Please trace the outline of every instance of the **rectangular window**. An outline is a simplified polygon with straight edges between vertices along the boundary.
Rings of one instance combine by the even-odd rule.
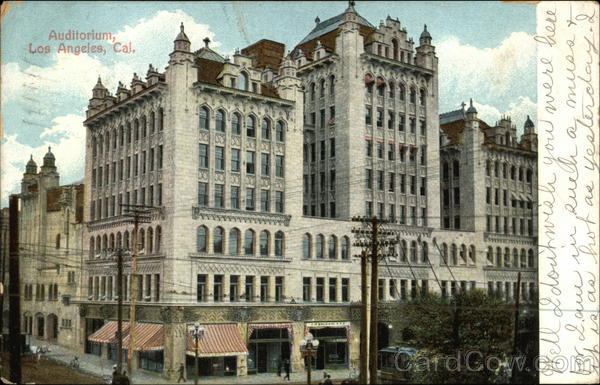
[[[224,147],[216,146],[215,149],[215,169],[218,171],[224,171],[225,167],[225,162]]]
[[[335,218],[336,216],[336,203],[334,202],[330,202],[330,216],[331,218]]]
[[[146,155],[146,151],[143,151],[142,154],[141,162],[142,174],[145,174],[146,172],[146,163],[147,159]]]
[[[320,128],[324,128],[325,126],[325,109],[321,109],[319,112]]]
[[[370,169],[366,169],[366,178],[365,180],[366,188],[371,189],[372,187],[372,170]]]
[[[388,115],[387,128],[393,130],[395,126],[395,124],[394,119],[395,115],[393,111],[388,111]],[[391,90],[394,88],[390,87],[390,91]]]
[[[421,148],[420,157],[420,164],[422,165],[426,165],[426,146],[422,146]]]
[[[200,168],[207,169],[209,166],[208,149],[208,145],[206,144],[200,144],[199,147],[199,160]]]
[[[269,281],[268,283],[269,277],[267,276],[261,276],[260,279],[260,302],[267,302],[268,300],[268,287]]]
[[[413,133],[413,135],[416,131],[416,119],[414,118],[409,118],[410,129],[410,133]]]
[[[420,120],[420,134],[421,136],[425,136],[426,132],[426,121],[424,120]]]
[[[311,277],[303,277],[303,301],[306,302],[310,302],[311,300]]]
[[[252,151],[247,151],[246,168],[246,173],[249,174],[254,174],[255,172],[255,153]]]
[[[366,151],[366,156],[371,157],[372,155],[372,141],[368,139],[366,141],[365,139]]]
[[[261,176],[269,176],[270,174],[270,156],[269,154],[261,153]]]
[[[246,188],[246,210],[253,211],[255,210],[255,190],[252,188]]]
[[[458,186],[453,189],[454,203],[455,205],[459,205],[460,203],[460,194]]]
[[[276,177],[284,178],[284,157],[279,155],[276,155]]]
[[[218,208],[223,208],[224,206],[224,185],[222,184],[215,184],[215,193],[214,200],[215,198],[214,206]]]
[[[279,276],[275,277],[275,302],[279,302],[283,301],[284,295],[284,277],[282,276]]]
[[[277,213],[283,213],[284,211],[284,196],[282,191],[276,191],[275,194],[275,203],[276,207],[275,208]]]
[[[321,172],[320,175],[320,185],[321,191],[326,191],[327,189],[325,174],[325,172]]]
[[[410,193],[411,195],[415,195],[416,181],[416,177],[411,175],[410,178]]]
[[[378,218],[384,218],[384,204],[382,203],[378,203],[377,206],[377,214]]]
[[[371,125],[372,123],[372,111],[371,107],[367,106],[365,110],[365,122],[367,125]]]
[[[383,127],[383,110],[381,109],[377,109],[377,127]]]
[[[405,116],[403,115],[399,115],[399,120],[398,128],[400,132],[404,132],[405,130]]]
[[[261,211],[264,212],[268,212],[270,211],[269,202],[270,204],[269,195],[270,191],[268,190],[261,190]]]
[[[329,278],[329,302],[337,302],[337,278]]]
[[[245,300],[248,302],[254,301],[254,276],[246,276],[245,283]]]
[[[390,192],[394,192],[395,190],[395,173],[389,173],[389,190]]]
[[[240,170],[240,150],[238,149],[233,149],[232,147],[231,152],[231,171],[235,172],[239,172]]]
[[[405,184],[405,176],[404,174],[400,174],[400,193],[405,194],[405,189],[406,191]]]
[[[389,143],[388,146],[388,160],[394,160],[395,158],[395,146],[393,143]]]
[[[311,162],[315,162],[316,160],[316,145],[315,143],[311,143],[310,146],[310,160]]]
[[[421,178],[420,190],[420,194],[421,196],[425,196],[426,194],[426,178],[424,177]]]
[[[323,139],[321,142],[320,140],[320,160],[325,160],[326,151],[326,147],[325,142]]]
[[[319,302],[324,302],[324,278],[320,277],[316,277],[316,301]]]
[[[149,169],[150,171],[154,171],[154,158],[155,150],[152,148],[149,153]]]
[[[198,206],[202,207],[206,207],[208,204],[208,183],[199,182],[198,185]]]
[[[384,157],[384,143],[382,142],[377,142],[377,156],[379,159],[383,159]]]
[[[335,170],[330,170],[330,189],[333,191],[335,191],[336,175]]]
[[[197,277],[197,301],[199,302],[203,302],[207,301],[207,291],[206,289],[207,275],[203,274],[198,274]]]
[[[330,156],[331,158],[335,157],[335,138],[330,138],[330,144],[329,142],[330,152]]]
[[[230,302],[236,302],[239,300],[238,295],[239,276],[237,275],[232,275],[230,276],[229,289],[229,298]]]
[[[349,302],[349,278],[342,278],[341,285],[342,292],[341,294],[342,298],[342,302]]]
[[[368,201],[365,202],[366,206],[366,215],[367,217],[371,217],[373,213],[373,211],[372,202]]]
[[[384,171],[378,170],[377,173],[377,184],[379,192],[384,190]]]
[[[136,177],[138,176],[139,160],[139,158],[138,154],[135,154],[134,157],[134,169],[133,176]]]
[[[238,209],[240,208],[239,204],[240,194],[240,187],[238,186],[231,186],[231,192],[230,201],[231,209]]]

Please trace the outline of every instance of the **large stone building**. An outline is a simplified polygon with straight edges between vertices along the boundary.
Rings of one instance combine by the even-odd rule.
[[[82,255],[84,229],[83,218],[84,196],[84,184],[75,184],[60,186],[54,155],[49,148],[43,159],[43,164],[38,172],[36,162],[31,158],[27,164],[21,186],[19,216],[19,243],[22,333],[68,346],[76,346],[81,331],[78,307],[72,303],[79,298],[81,285],[83,253]]]
[[[360,266],[351,229],[361,225],[350,219],[355,216],[377,216],[392,219],[388,227],[400,242],[380,267],[379,296],[383,302],[398,303],[425,289],[449,296],[461,289],[501,289],[511,301],[519,271],[525,288],[536,287],[535,216],[535,133],[529,121],[522,141],[516,144],[514,127],[504,121],[492,128],[482,123],[473,109],[438,115],[438,62],[430,33],[424,27],[417,46],[398,21],[389,17],[377,27],[359,15],[351,4],[343,13],[317,24],[289,54],[282,44],[264,39],[236,53],[231,61],[213,50],[205,38],[204,47],[193,53],[182,24],[164,73],[150,65],[144,81],[135,73],[129,88],[120,83],[113,97],[98,78],[87,113],[85,172],[85,256],[78,318],[72,322],[80,327],[76,346],[82,351],[115,359],[117,251],[125,248],[125,299],[129,303],[132,284],[137,286],[137,333],[133,366],[172,377],[182,362],[192,369],[193,345],[187,328],[196,321],[207,329],[199,347],[203,374],[244,375],[276,370],[278,360],[289,358],[295,371],[303,368],[298,344],[308,330],[321,341],[316,368],[358,367],[360,331]],[[138,232],[137,279],[131,279],[131,252],[134,240],[132,220],[122,205],[151,206]],[[404,324],[382,307],[380,319],[386,335],[380,345],[401,343]],[[522,181],[484,174],[487,161],[524,170]],[[485,188],[507,190],[517,206],[485,204]],[[499,217],[526,228],[519,233],[499,231],[502,227],[485,228],[486,219]],[[491,263],[497,254],[516,262]],[[460,196],[447,202],[445,193]]]

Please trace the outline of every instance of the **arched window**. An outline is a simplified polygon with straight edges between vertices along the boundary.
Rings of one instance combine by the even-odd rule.
[[[238,86],[240,90],[247,91],[248,89],[248,76],[246,72],[242,71],[241,71],[238,77]]]
[[[395,86],[394,82],[390,80],[388,86],[389,91],[388,94],[390,99],[393,99],[395,96]]]
[[[153,244],[154,238],[153,230],[150,226],[147,231],[147,254],[152,254],[154,250],[153,248]]]
[[[123,126],[120,126],[118,131],[119,141],[119,146],[123,146],[124,144],[124,131]]]
[[[526,172],[526,181],[527,183],[531,183],[532,181],[533,171],[531,169],[527,169]]]
[[[350,249],[350,245],[349,238],[346,236],[345,235],[342,239],[341,246],[341,256],[342,260],[348,260],[350,256],[349,253]]]
[[[308,259],[308,258],[312,258],[312,238],[310,234],[304,234],[303,239],[303,258]]]
[[[487,254],[487,258],[488,264],[493,265],[493,249],[490,245],[488,248]]]
[[[197,229],[197,252],[202,253],[206,253],[207,251],[207,228],[204,226],[199,226]]]
[[[199,123],[200,127],[198,127],[202,130],[209,130],[209,112],[208,108],[204,107],[201,107],[199,113]]]
[[[158,131],[162,131],[164,127],[164,112],[162,107],[160,107],[158,111],[158,118],[157,122],[158,124]]]
[[[143,250],[145,247],[145,234],[144,229],[140,229],[139,234],[139,236],[137,240],[139,245],[138,250]]]
[[[416,102],[416,91],[415,89],[411,87],[410,92],[410,103],[415,104]]]
[[[149,116],[149,128],[150,134],[153,134],[155,129],[155,113],[152,111]]]
[[[448,247],[446,243],[444,243],[443,242],[441,251],[442,251],[441,255],[441,259],[440,264],[443,265],[447,265],[448,259]]]
[[[401,261],[403,262],[407,262],[408,260],[408,249],[407,242],[404,240],[402,240],[400,246],[400,253]]]
[[[510,266],[510,250],[509,248],[505,248],[504,253],[504,266]]]
[[[94,257],[95,240],[94,237],[90,237],[89,246],[89,257],[90,259]]]
[[[229,254],[232,255],[238,255],[239,253],[240,235],[240,231],[236,228],[234,228],[230,230],[229,235]]]
[[[511,180],[515,180],[516,174],[516,170],[515,166],[511,166],[510,171],[510,176]]]
[[[385,82],[382,77],[378,77],[376,81],[377,85],[377,95],[383,97],[385,93]]]
[[[284,236],[283,232],[279,231],[275,234],[274,241],[274,255],[280,257],[284,255]]]
[[[232,116],[231,127],[232,131],[232,135],[234,135],[239,136],[241,131],[240,128],[240,121],[241,119],[239,114],[238,113],[234,113]]]
[[[246,133],[247,137],[253,137],[253,139],[256,135],[255,130],[255,120],[254,116],[251,115],[246,118]]]
[[[325,258],[324,257],[324,236],[320,234],[317,236],[316,251],[316,258],[321,259]]]
[[[271,123],[269,119],[267,118],[263,118],[261,126],[261,139],[264,140],[270,140],[271,138]]]
[[[510,134],[511,133],[507,132],[505,134],[505,141],[506,145],[510,145],[511,141],[510,142],[511,137],[510,139]]]
[[[223,245],[224,231],[222,227],[216,227],[213,234],[213,253],[217,253],[222,254],[223,252]]]
[[[337,240],[336,236],[333,235],[329,238],[328,243],[328,255],[329,259],[336,259],[337,255]]]
[[[162,235],[162,231],[161,226],[157,226],[156,231],[155,240],[156,238],[155,246],[156,252],[159,253],[161,248]]]
[[[410,244],[410,258],[411,262],[417,262],[417,245],[416,241],[412,240]]]
[[[56,237],[55,248],[58,249],[60,248],[61,238],[61,237],[60,233],[56,235]]]
[[[313,83],[311,83],[309,87],[310,91],[310,100],[313,101],[315,100],[316,96],[316,85]]]
[[[534,253],[532,249],[529,249],[528,254],[528,258],[527,267],[529,268],[533,268],[535,265],[534,257]]]
[[[324,97],[325,95],[325,79],[321,79],[320,82],[320,97]]]
[[[467,262],[467,250],[465,245],[463,243],[460,247],[460,251],[461,263],[466,264]]]
[[[104,233],[102,240],[102,251],[108,249],[108,236],[105,234]]]
[[[254,231],[250,229],[245,232],[244,243],[244,254],[247,255],[254,255]]]
[[[118,232],[116,236],[116,247],[119,249],[123,248],[122,247],[122,236],[121,232]]]
[[[285,128],[284,123],[280,120],[281,121],[277,121],[276,128],[276,141],[279,142],[284,142],[285,138]]]
[[[525,249],[521,249],[520,258],[520,267],[523,268],[527,267],[527,258],[526,251]]]
[[[124,248],[128,249],[130,248],[129,237],[129,232],[127,231],[125,231],[123,236],[123,240]]]
[[[225,132],[226,128],[225,113],[224,111],[219,109],[217,112],[215,117],[216,121],[216,131],[221,132]]]
[[[136,140],[136,141],[140,139],[139,123],[138,119],[134,119],[133,124],[134,139]],[[107,137],[107,141],[106,146],[108,151],[108,135]]]
[[[406,94],[406,90],[404,84],[400,84],[399,89],[399,100],[404,102]]]
[[[512,263],[513,267],[519,267],[519,253],[517,249],[518,248],[514,248],[513,250],[513,254]]]
[[[426,91],[424,89],[420,89],[419,102],[421,106],[425,106],[426,104]]]
[[[260,255],[263,256],[269,256],[269,232],[265,230],[260,233]]]
[[[425,242],[423,242],[422,245],[422,263],[426,263],[429,261],[428,250],[428,244]]]
[[[393,57],[394,60],[398,60],[398,43],[396,39],[392,39]]]
[[[471,264],[476,264],[476,249],[474,245],[471,245],[469,248],[469,259]]]
[[[452,265],[457,265],[458,261],[457,260],[457,247],[454,243],[453,245],[452,243],[450,251],[451,255],[451,261]]]
[[[142,135],[141,133],[142,138],[145,138],[147,135],[147,130],[146,117],[144,116],[142,116],[140,126],[141,124],[141,129]]]
[[[333,75],[332,74],[329,78],[329,92],[330,96],[336,95],[335,94],[335,76]]]
[[[115,248],[115,238],[114,233],[113,235],[111,232],[109,240],[110,238],[109,248],[112,250],[116,249]]]
[[[497,247],[496,250],[496,265],[497,267],[501,267],[502,265],[502,251],[500,247]]]

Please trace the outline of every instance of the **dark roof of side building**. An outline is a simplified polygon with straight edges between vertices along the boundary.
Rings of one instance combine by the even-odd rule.
[[[338,15],[318,23],[313,29],[298,45],[301,45],[309,41],[317,38],[328,33],[337,29],[341,25],[344,20],[344,12]],[[357,22],[361,25],[372,29],[376,28],[367,20],[361,16],[357,12]]]

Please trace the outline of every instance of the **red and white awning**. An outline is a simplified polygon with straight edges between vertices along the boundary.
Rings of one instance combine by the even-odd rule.
[[[240,332],[239,327],[235,324],[203,324],[204,332],[202,337],[198,342],[198,356],[203,357],[216,357],[244,355],[249,353]],[[186,353],[190,355],[195,355],[195,342],[190,333],[186,333],[187,346]]]
[[[139,351],[162,350],[164,345],[164,329],[162,324],[145,323],[140,322],[135,324],[134,346],[134,350]],[[116,335],[117,329],[117,321],[108,321],[105,325],[88,337],[88,340],[92,342],[112,344],[117,344],[118,340]],[[129,322],[123,322],[122,326],[123,340],[123,349],[129,348],[130,334]]]

